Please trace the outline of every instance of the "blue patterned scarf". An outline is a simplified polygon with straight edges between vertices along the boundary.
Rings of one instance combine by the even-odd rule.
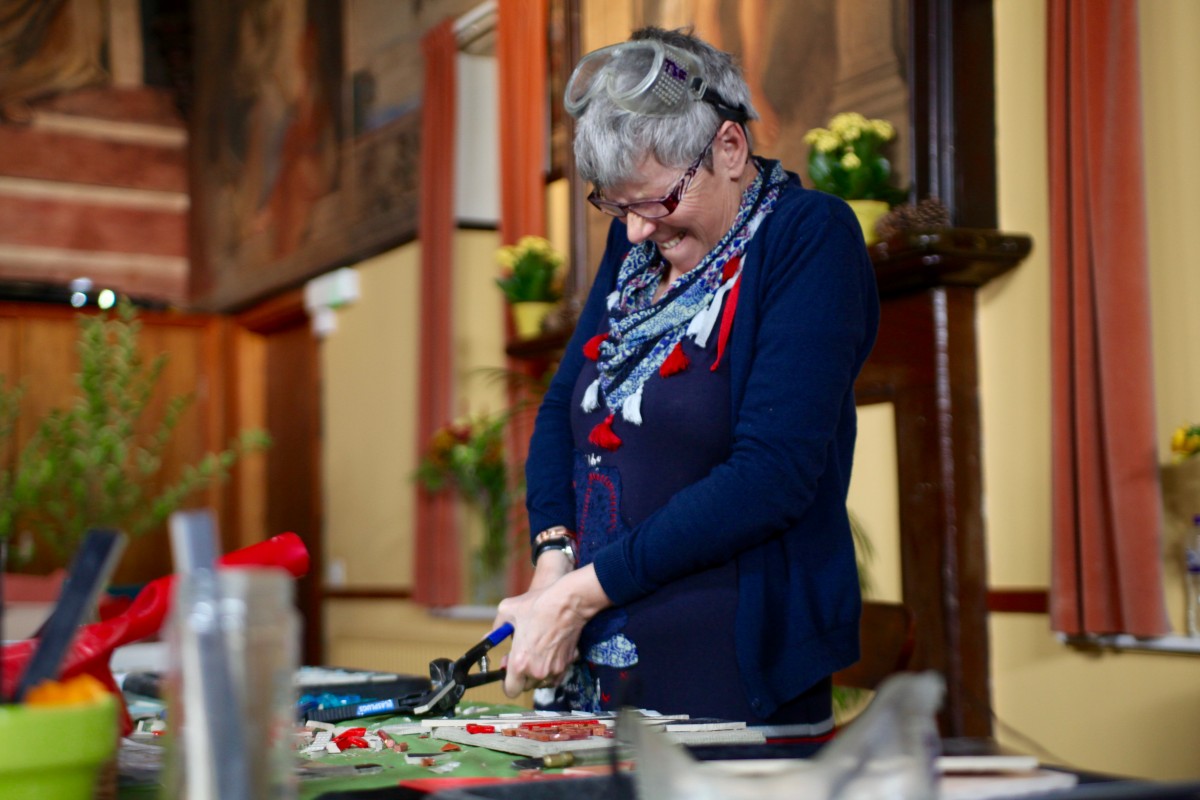
[[[611,412],[637,425],[641,423],[640,404],[643,383],[658,370],[675,346],[690,332],[702,347],[713,322],[695,325],[704,316],[713,317],[719,309],[722,285],[734,282],[723,278],[724,267],[731,259],[741,256],[761,221],[769,215],[788,176],[779,163],[756,159],[758,174],[744,192],[731,229],[694,269],[675,280],[657,304],[653,298],[667,264],[652,241],[633,246],[619,269],[616,289],[609,297],[610,332],[606,340],[601,343],[598,363],[599,377],[583,398],[584,411],[594,411],[601,399]]]

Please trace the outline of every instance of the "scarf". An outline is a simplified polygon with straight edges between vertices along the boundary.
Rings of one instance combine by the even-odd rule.
[[[720,312],[722,300],[739,278],[741,256],[761,223],[771,212],[787,177],[780,163],[756,159],[758,174],[743,193],[734,221],[728,232],[697,266],[674,281],[657,304],[653,296],[667,265],[653,242],[647,241],[632,247],[619,268],[616,289],[608,297],[610,331],[596,338],[584,349],[586,354],[597,361],[599,376],[586,390],[581,405],[585,412],[595,411],[602,401],[611,414],[604,423],[610,430],[593,432],[592,442],[615,450],[610,425],[617,414],[630,423],[640,425],[642,388],[646,380],[655,373],[671,374],[675,370],[668,361],[685,358],[678,346],[686,335],[703,348]]]

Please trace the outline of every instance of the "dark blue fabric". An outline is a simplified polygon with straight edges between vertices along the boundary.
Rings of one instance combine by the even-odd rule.
[[[728,458],[631,528],[628,535],[594,552],[594,565],[602,587],[615,605],[626,606],[686,576],[735,562],[737,575],[735,646],[742,684],[750,707],[762,718],[858,657],[858,617],[862,608],[846,506],[856,429],[853,383],[873,344],[878,324],[879,307],[874,275],[856,218],[842,200],[802,187],[793,174],[788,185],[745,253],[739,304],[729,343],[731,447]],[[613,222],[606,251],[578,325],[539,411],[526,470],[530,531],[574,523],[572,397],[584,361],[582,346],[600,326],[620,262],[629,245],[621,222]]]

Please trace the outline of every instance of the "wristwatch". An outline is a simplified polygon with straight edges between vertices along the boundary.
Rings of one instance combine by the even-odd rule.
[[[577,562],[577,558],[572,540],[566,534],[543,539],[539,536],[532,552],[532,562],[535,567],[541,554],[549,550],[561,550],[569,561],[573,568]]]

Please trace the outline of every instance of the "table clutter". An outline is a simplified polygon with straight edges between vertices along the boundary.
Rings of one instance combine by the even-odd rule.
[[[934,717],[945,687],[938,674],[899,673],[884,683],[866,710],[826,745],[815,744],[799,758],[795,749],[783,751],[743,722],[626,709],[618,713],[568,713],[465,704],[465,691],[502,678],[505,670],[489,670],[486,654],[514,632],[509,624],[491,632],[459,657],[434,659],[428,678],[358,670],[296,667],[289,578],[307,570],[307,552],[290,534],[217,558],[211,519],[186,515],[173,518],[180,574],[149,583],[123,613],[95,624],[77,624],[95,602],[95,588],[114,562],[120,538],[105,534],[66,582],[60,600],[39,637],[4,645],[0,696],[24,695],[24,703],[0,706],[0,727],[12,758],[0,759],[0,793],[7,799],[87,797],[115,771],[120,800],[184,795],[191,800],[254,798],[340,800],[369,792],[373,800],[403,799],[459,786],[459,800],[539,797],[686,800],[754,798],[930,798],[976,800],[1071,790],[1078,777],[1069,771],[1047,769],[1030,757],[941,754]],[[168,671],[114,676],[109,665],[116,647],[152,635],[166,619],[171,599]],[[581,793],[561,779],[547,792],[546,779],[588,778],[615,771],[625,777]],[[228,566],[283,566],[285,570],[233,570]],[[488,793],[491,784],[512,789],[510,794]],[[56,791],[70,779],[70,791]]]

